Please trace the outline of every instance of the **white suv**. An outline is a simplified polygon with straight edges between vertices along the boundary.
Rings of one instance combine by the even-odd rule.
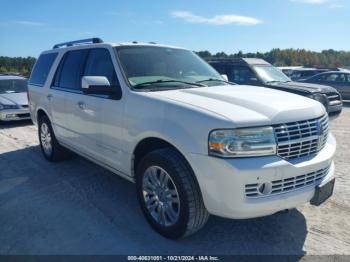
[[[258,87],[233,85],[227,82],[212,68],[192,52],[185,49],[149,43],[132,43],[106,44],[97,38],[60,44],[42,53],[37,62],[29,81],[29,100],[32,119],[39,127],[39,137],[42,151],[47,160],[56,161],[65,157],[68,149],[77,153],[127,179],[136,183],[138,200],[146,219],[156,231],[168,238],[178,238],[190,235],[204,226],[210,214],[236,219],[265,216],[309,202],[317,206],[332,195],[334,184],[334,164],[332,159],[336,149],[336,141],[329,131],[327,113],[320,103],[304,97],[280,91]]]

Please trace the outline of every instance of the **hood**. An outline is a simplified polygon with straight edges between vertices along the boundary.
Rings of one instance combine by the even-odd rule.
[[[28,103],[27,94],[24,92],[20,93],[12,93],[0,94],[0,103],[3,104],[14,105],[12,104],[21,105],[28,105]]]
[[[294,90],[299,90],[299,91],[315,93],[315,92],[322,93],[328,93],[335,92],[337,91],[333,88],[332,87],[323,85],[315,84],[300,82],[295,82],[291,81],[293,82],[285,82],[287,83],[282,82],[278,82],[269,84],[269,86],[275,87],[279,87],[286,90],[286,91],[291,89]]]
[[[297,95],[267,88],[251,86],[229,85],[231,86],[221,86],[174,90],[154,92],[148,93],[152,96],[155,96],[183,103],[195,107],[199,110],[208,111],[232,121],[237,127],[242,126],[252,126],[267,125],[297,121],[316,118],[325,114],[325,109],[321,104],[311,99]]]

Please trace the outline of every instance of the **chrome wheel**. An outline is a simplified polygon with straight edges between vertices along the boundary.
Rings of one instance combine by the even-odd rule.
[[[48,125],[45,122],[41,124],[40,129],[40,136],[42,147],[46,155],[51,155],[52,151],[52,139],[50,130]]]
[[[180,213],[180,201],[178,192],[176,187],[173,181],[170,176],[165,170],[160,167],[156,166],[152,166],[147,168],[143,176],[142,188],[143,192],[143,196],[147,210],[156,222],[163,226],[171,226],[175,224],[178,220]]]

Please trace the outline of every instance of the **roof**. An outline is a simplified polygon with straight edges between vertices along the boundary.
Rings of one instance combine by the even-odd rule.
[[[328,69],[318,68],[307,68],[301,67],[303,68],[297,68],[292,71],[329,71]]]
[[[140,42],[135,41],[131,42],[126,42],[112,43],[108,43],[111,45],[115,47],[120,46],[152,46],[168,48],[184,49],[184,48],[176,46],[160,44],[158,44],[154,42]]]
[[[266,61],[262,59],[256,58],[211,58],[207,60],[209,61],[207,62],[214,63],[223,63],[236,64],[240,64],[244,63],[250,65],[272,65]]]
[[[303,68],[303,66],[282,66],[277,68],[280,68],[278,69],[285,70],[291,70]]]
[[[325,71],[327,72],[323,72],[317,75],[333,74],[345,74],[350,73],[350,71]]]
[[[92,38],[88,39],[84,39],[61,43],[54,45],[52,49],[44,51],[43,53],[49,53],[74,49],[78,49],[81,47],[89,48],[92,47],[103,47],[110,46],[114,47],[123,46],[147,46],[158,47],[171,48],[182,49],[184,48],[168,45],[164,45],[158,44],[154,42],[141,42],[135,41],[129,42],[125,42],[107,43],[102,41],[102,39],[98,38]]]
[[[262,59],[256,58],[242,58],[247,64],[258,65],[269,65],[271,64],[266,61]]]
[[[25,80],[26,78],[22,76],[19,76],[7,74],[0,74],[0,80]]]

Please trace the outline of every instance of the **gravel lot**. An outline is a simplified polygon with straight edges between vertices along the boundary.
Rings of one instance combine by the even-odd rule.
[[[263,218],[240,221],[211,217],[204,230],[189,238],[178,241],[167,240],[154,233],[146,223],[136,201],[134,185],[86,160],[79,157],[57,164],[48,163],[42,156],[38,144],[36,127],[27,122],[0,125],[0,254],[177,254],[294,254],[298,255],[311,254],[350,254],[350,104],[347,104],[341,116],[332,122],[332,129],[338,141],[336,160],[337,181],[334,195],[327,203],[317,208],[307,204],[289,213],[277,214]]]

